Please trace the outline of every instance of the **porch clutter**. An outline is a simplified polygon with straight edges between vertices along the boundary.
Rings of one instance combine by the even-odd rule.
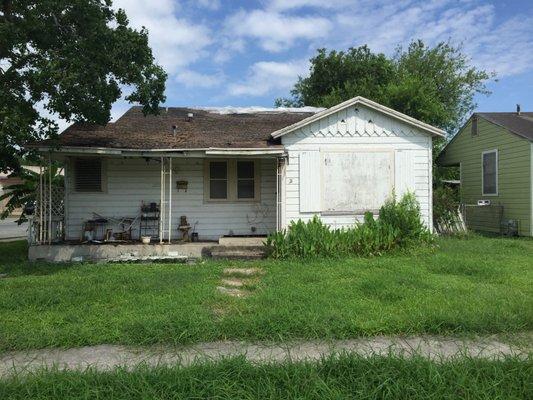
[[[186,216],[181,216],[180,219],[180,224],[177,229],[181,232],[183,242],[190,242],[189,232],[191,228],[191,227],[187,221],[187,220]]]

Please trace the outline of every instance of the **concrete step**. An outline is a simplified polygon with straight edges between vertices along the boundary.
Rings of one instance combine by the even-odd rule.
[[[263,246],[217,246],[212,248],[210,252],[213,259],[260,259],[266,256],[265,250]]]

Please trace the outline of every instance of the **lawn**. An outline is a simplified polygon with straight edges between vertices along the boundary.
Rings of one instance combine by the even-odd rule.
[[[0,243],[0,271],[9,275],[0,279],[0,351],[48,347],[68,347],[107,343],[138,345],[158,343],[176,344],[225,339],[266,340],[341,338],[381,334],[437,334],[512,333],[532,330],[533,323],[533,241],[526,239],[504,239],[473,236],[466,239],[438,239],[438,249],[414,255],[389,255],[384,257],[302,261],[204,262],[193,264],[31,264],[25,261],[25,246],[23,242]],[[246,298],[232,298],[216,292],[224,268],[229,266],[254,266],[264,269],[261,278],[249,286],[252,295]]]
[[[429,399],[531,399],[533,395],[531,380],[533,372],[533,363],[531,359],[521,360],[511,357],[499,361],[476,359],[459,359],[436,363],[420,358],[408,359],[375,356],[367,359],[351,355],[342,355],[326,359],[319,363],[296,363],[257,365],[240,358],[182,368],[178,367],[137,368],[132,371],[120,369],[109,372],[73,372],[43,371],[24,377],[17,377],[0,382],[0,398],[7,399],[133,399],[199,399],[206,398],[229,399],[341,399],[345,398],[406,400]]]

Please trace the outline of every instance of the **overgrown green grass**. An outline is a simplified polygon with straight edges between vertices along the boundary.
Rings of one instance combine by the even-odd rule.
[[[160,343],[174,344],[225,339],[266,340],[341,338],[380,334],[437,334],[510,333],[531,330],[533,326],[533,241],[525,239],[505,239],[474,236],[466,239],[438,239],[438,250],[414,255],[388,255],[383,257],[307,261],[205,262],[193,265],[177,264],[74,264],[70,265],[32,264],[25,261],[24,243],[0,243],[0,272],[7,272],[10,276],[0,279],[0,350],[76,346],[109,343],[138,345]],[[265,271],[249,298],[230,298],[218,293],[215,288],[219,284],[223,268],[231,265],[260,267]]]
[[[297,363],[254,365],[241,358],[229,359],[213,364],[201,364],[185,368],[174,367],[140,368],[130,371],[121,369],[110,372],[60,372],[56,371],[42,372],[26,377],[14,378],[0,383],[0,398],[7,399],[138,399],[201,399],[206,398],[229,399],[341,399],[345,398],[410,400],[425,399],[531,399],[533,395],[531,379],[533,375],[532,359],[522,360],[510,357],[500,361],[473,359],[460,359],[436,363],[421,358],[405,359],[394,357],[374,357],[366,359],[351,354],[326,359],[319,363]]]

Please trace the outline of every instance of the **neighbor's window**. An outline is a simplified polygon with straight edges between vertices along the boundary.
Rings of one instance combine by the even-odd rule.
[[[255,196],[255,182],[254,161],[237,161],[237,199],[253,199]]]
[[[103,192],[102,177],[102,160],[98,158],[79,158],[74,161],[74,172],[75,181],[74,183],[75,191],[80,192]]]
[[[209,162],[209,189],[210,199],[219,200],[228,199],[228,163],[224,161],[218,161],[214,162]]]
[[[490,151],[486,151],[482,153],[482,195],[498,195],[498,154],[497,150],[492,150]]]

